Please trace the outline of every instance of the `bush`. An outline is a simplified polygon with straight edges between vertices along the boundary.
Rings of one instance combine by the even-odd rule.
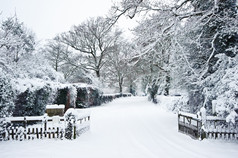
[[[15,94],[12,87],[11,83],[7,76],[6,77],[4,73],[0,73],[0,118],[6,117],[11,115],[14,107],[14,94]],[[0,70],[1,72],[1,68]]]
[[[65,131],[65,138],[68,139],[75,139],[76,137],[76,126],[75,128],[76,120],[76,116],[73,111],[73,109],[69,109],[67,113],[65,113],[66,126]]]
[[[56,98],[54,102],[54,104],[58,104],[59,105],[60,104],[67,105],[67,103],[68,97],[67,97],[69,89],[67,88],[69,87],[65,87],[63,88],[59,88],[57,89]]]

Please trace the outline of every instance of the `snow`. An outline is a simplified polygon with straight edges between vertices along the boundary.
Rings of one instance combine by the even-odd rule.
[[[235,118],[238,117],[238,114],[233,110],[226,118],[227,123],[228,122],[233,122],[231,123],[235,124]]]
[[[78,109],[70,108],[65,112],[64,116],[71,114],[70,113],[75,116],[77,120],[80,119],[84,118],[85,117],[90,116],[91,112],[91,110],[89,109]]]
[[[161,106],[148,102],[146,97],[129,97],[117,99],[110,103],[99,107],[91,108],[91,130],[75,140],[56,140],[52,139],[24,141],[9,141],[0,143],[0,157],[9,158],[16,158],[20,157],[25,158],[53,158],[77,157],[90,158],[159,158],[174,158],[172,157],[185,158],[236,158],[238,154],[238,145],[236,142],[232,142],[219,140],[205,140],[201,141],[192,139],[188,136],[178,132],[177,121],[177,115],[167,111]]]
[[[33,121],[41,120],[45,117],[43,116],[27,116],[23,117],[7,117],[6,120],[9,121],[22,121],[26,119],[27,120],[35,120]]]
[[[175,112],[180,110],[181,106],[182,105],[186,103],[183,103],[187,101],[187,98],[182,96],[170,96],[158,95],[156,98],[159,105],[163,107],[163,108],[168,110],[169,111],[175,111]]]
[[[190,113],[179,111],[179,114],[190,117],[196,119],[198,119],[198,115]]]

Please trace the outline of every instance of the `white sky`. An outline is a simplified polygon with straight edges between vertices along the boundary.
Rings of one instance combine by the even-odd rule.
[[[25,26],[33,31],[36,35],[38,40],[42,40],[52,38],[57,34],[69,30],[72,25],[78,25],[83,21],[90,17],[103,16],[107,14],[112,4],[112,0],[0,0],[0,12],[2,12],[0,16],[1,21],[7,17],[13,16],[16,12],[17,16],[21,22],[23,22]],[[136,24],[135,20],[132,20],[124,18],[119,21],[119,26],[122,26],[128,34],[128,28],[131,29]]]

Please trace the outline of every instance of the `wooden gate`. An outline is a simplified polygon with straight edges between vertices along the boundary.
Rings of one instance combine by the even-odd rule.
[[[192,137],[193,138],[197,139],[201,137],[201,128],[202,124],[201,120],[198,119],[190,115],[187,115],[179,113],[178,116],[178,128],[179,132],[185,133],[186,134]]]
[[[204,124],[202,124],[202,120],[197,115],[189,113],[182,112],[178,112],[178,131],[180,132],[188,135],[195,139],[199,139],[201,140],[205,138],[210,139],[219,139],[234,140],[238,140],[238,128],[227,123],[226,123],[225,119],[217,117],[211,116],[207,116]]]

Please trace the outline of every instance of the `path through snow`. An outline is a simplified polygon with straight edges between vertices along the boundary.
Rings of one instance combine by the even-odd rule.
[[[177,132],[177,115],[165,111],[158,106],[147,101],[146,97],[130,97],[117,99],[107,105],[96,107],[91,109],[91,130],[77,139],[72,141],[68,140],[38,140],[18,142],[16,141],[0,142],[0,158],[66,158],[74,158],[78,157],[85,158],[167,158],[235,158],[238,154],[238,144],[233,142],[206,140],[200,141],[191,139],[190,137]]]

